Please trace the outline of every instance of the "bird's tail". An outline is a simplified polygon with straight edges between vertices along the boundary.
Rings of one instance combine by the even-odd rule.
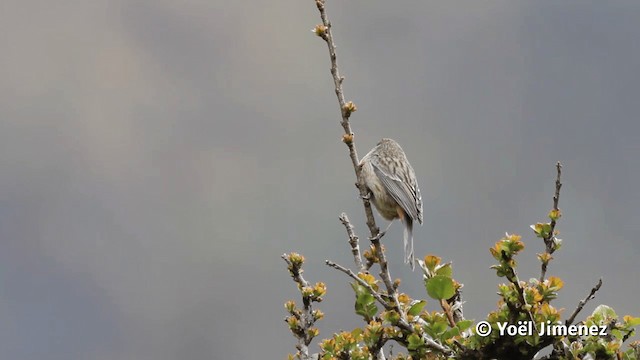
[[[410,265],[412,271],[415,270],[415,261],[413,245],[413,232],[412,234],[413,226],[413,221],[410,216],[405,216],[403,220],[405,224],[404,231],[404,245],[405,263]]]

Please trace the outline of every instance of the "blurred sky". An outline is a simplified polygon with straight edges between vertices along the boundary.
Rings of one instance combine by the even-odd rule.
[[[346,277],[322,264],[325,259],[353,265],[338,215],[346,210],[363,239],[367,235],[351,165],[344,146],[325,44],[309,31],[320,21],[313,0],[253,1],[86,0],[38,1],[4,0],[0,6],[0,302],[0,352],[2,359],[107,360],[283,359],[295,347],[284,321],[283,302],[298,295],[279,255],[294,250],[307,256],[306,279],[327,282],[328,294],[320,307],[328,316],[320,323],[321,336],[360,325]],[[552,204],[556,160],[564,162],[560,231],[565,243],[550,266],[549,275],[561,276],[566,285],[555,305],[570,313],[601,276],[605,285],[579,318],[601,303],[612,305],[620,314],[640,315],[638,274],[640,201],[640,121],[640,3],[636,1],[389,1],[328,1],[347,98],[359,106],[351,121],[361,156],[383,136],[399,140],[417,173],[425,204],[425,224],[415,230],[417,255],[434,253],[454,262],[455,278],[465,284],[465,315],[479,320],[495,307],[497,283],[488,248],[506,232],[523,234],[527,249],[519,259],[521,279],[540,275],[535,254],[544,248],[527,226],[544,219]],[[419,274],[402,264],[401,226],[395,223],[385,238],[393,276],[403,278],[401,289],[416,297],[426,296]]]

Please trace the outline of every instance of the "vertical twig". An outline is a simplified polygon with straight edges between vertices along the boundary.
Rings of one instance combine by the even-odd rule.
[[[545,245],[545,252],[550,256],[555,250],[555,233],[556,219],[552,217],[550,225],[551,230],[547,236],[543,238]],[[562,166],[560,162],[556,162],[557,175],[555,185],[555,193],[553,199],[553,210],[559,215],[559,210],[558,206],[560,193],[560,190],[562,186],[561,179],[561,174]],[[546,261],[542,261],[541,270],[540,282],[544,282],[546,274],[548,264],[548,260]]]
[[[366,222],[370,232],[370,239],[375,249],[381,268],[380,275],[387,289],[388,294],[393,297],[399,311],[400,307],[397,297],[397,293],[390,276],[387,261],[379,239],[383,236],[376,224],[368,194],[368,190],[364,184],[361,174],[361,170],[357,153],[354,142],[354,135],[349,122],[350,116],[356,109],[355,105],[351,102],[346,103],[342,86],[344,79],[340,74],[337,61],[336,47],[333,38],[331,24],[327,16],[325,6],[325,0],[314,0],[319,11],[322,22],[322,24],[316,26],[314,32],[325,41],[328,47],[331,63],[331,67],[330,71],[334,82],[335,91],[341,111],[342,120],[341,124],[344,130],[343,141],[348,147],[351,160],[358,182],[357,184],[363,204],[367,221]],[[403,318],[402,310],[398,312]]]
[[[345,228],[349,239],[349,242],[354,260],[355,263],[359,271],[363,272],[367,270],[363,265],[359,245],[359,238],[355,235],[353,226],[350,222],[348,217],[346,213],[342,213],[339,218],[339,219]]]

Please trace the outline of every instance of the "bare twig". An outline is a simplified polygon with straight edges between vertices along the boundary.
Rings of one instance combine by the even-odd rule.
[[[357,276],[353,271],[338,264],[334,262],[329,260],[325,260],[325,263],[329,266],[338,270],[346,274],[353,279],[366,288],[379,303],[387,310],[396,310],[395,307],[390,305],[389,302],[384,299],[382,294],[381,294],[374,289],[365,281]]]
[[[355,235],[353,226],[350,222],[348,217],[346,213],[342,213],[339,218],[346,230],[349,238],[349,242],[354,259],[354,261],[359,270],[364,272],[366,269],[363,265],[359,245],[359,238]]]
[[[602,284],[602,279],[599,279],[598,283],[592,288],[588,296],[584,298],[584,299],[580,301],[577,307],[569,318],[565,321],[565,325],[571,325],[579,313],[588,302],[590,300],[594,298],[596,293],[600,288]]]
[[[543,238],[545,245],[545,252],[550,255],[555,251],[555,233],[556,219],[552,218],[550,224],[551,230],[547,236]],[[561,176],[562,166],[560,162],[556,162],[557,175],[555,185],[555,193],[553,199],[553,210],[557,212],[559,210],[558,206],[560,193],[560,190],[562,186],[561,180]],[[541,267],[541,271],[540,282],[543,282],[547,272],[548,261],[543,261]]]
[[[562,164],[558,161],[556,165],[557,171],[556,186],[556,190],[553,198],[554,204],[554,209],[558,211],[558,206],[559,200],[560,190],[562,186],[561,179],[561,174]],[[551,225],[553,226],[551,227],[555,226],[555,221],[552,221]]]
[[[441,299],[440,302],[441,307],[443,310],[446,316],[450,326],[453,328],[457,325],[456,324],[450,304],[444,299]]]
[[[326,15],[325,4],[325,0],[316,0],[316,5],[320,13],[322,25],[317,26],[315,32],[319,36],[326,42],[329,51],[331,63],[331,73],[334,81],[335,91],[340,107],[342,119],[341,124],[345,133],[343,140],[348,146],[352,163],[357,175],[359,174],[358,165],[359,161],[353,140],[354,135],[350,127],[349,118],[352,112],[355,111],[355,107],[350,110],[346,105],[342,84],[344,79],[340,74],[337,62],[336,47],[333,39],[331,25]],[[366,191],[361,191],[361,196],[366,197]]]
[[[326,43],[328,47],[331,63],[331,72],[335,87],[335,91],[340,108],[342,119],[341,124],[344,131],[343,140],[348,147],[350,156],[355,173],[358,180],[358,187],[360,191],[360,196],[363,201],[368,226],[371,234],[371,238],[376,238],[380,231],[376,225],[368,195],[368,191],[361,181],[359,161],[354,142],[354,135],[349,122],[350,115],[356,109],[353,103],[346,104],[342,84],[344,79],[340,74],[337,61],[336,48],[333,38],[332,31],[332,26],[327,16],[325,8],[325,0],[315,0],[316,5],[320,13],[322,24],[316,27],[316,32]]]
[[[462,293],[461,289],[462,285],[456,290],[455,294],[452,298],[447,300],[447,301],[450,306],[453,313],[453,316],[455,323],[464,320],[463,308]]]

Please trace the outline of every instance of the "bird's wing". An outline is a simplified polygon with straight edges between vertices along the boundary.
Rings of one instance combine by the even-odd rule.
[[[392,174],[380,163],[376,157],[372,157],[371,161],[375,173],[387,191],[391,196],[413,220],[417,220],[422,223],[422,217],[421,215],[422,209],[417,206],[421,201],[419,191],[416,186],[415,189],[409,184],[398,176]]]

